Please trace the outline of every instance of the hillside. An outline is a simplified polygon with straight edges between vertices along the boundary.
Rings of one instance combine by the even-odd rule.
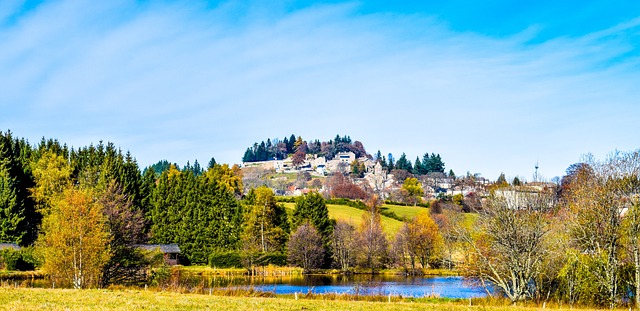
[[[331,219],[347,221],[357,228],[362,221],[362,216],[365,211],[359,209],[344,205],[326,204],[329,211],[329,216]],[[381,220],[385,233],[387,233],[388,237],[393,237],[396,233],[402,226],[402,222],[385,216],[381,216]],[[295,203],[283,203],[288,210],[293,211],[295,207]]]

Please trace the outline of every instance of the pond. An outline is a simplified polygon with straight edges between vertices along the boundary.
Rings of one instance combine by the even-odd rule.
[[[483,287],[462,277],[454,276],[415,276],[358,274],[354,275],[290,275],[267,277],[199,275],[187,273],[180,273],[171,277],[167,282],[177,284],[181,287],[187,289],[199,288],[203,290],[210,288],[244,288],[278,294],[310,293],[319,294],[334,294],[398,296],[411,297],[470,298],[486,297],[487,293]],[[3,286],[42,287],[54,287],[50,280],[45,278],[33,277],[3,277],[0,282]]]
[[[408,297],[422,297],[459,298],[473,298],[484,297],[488,295],[483,287],[466,280],[462,277],[448,276],[407,277],[403,276],[371,275],[355,275],[351,276],[337,275],[307,275],[301,276],[270,278],[246,278],[243,282],[239,280],[232,281],[234,287],[250,287],[256,290],[271,292],[278,294],[308,293],[323,294],[329,293],[361,295],[390,295]]]

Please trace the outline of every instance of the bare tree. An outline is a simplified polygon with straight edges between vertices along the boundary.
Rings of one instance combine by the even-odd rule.
[[[546,239],[549,232],[549,217],[554,207],[554,198],[552,193],[545,192],[529,193],[512,192],[512,197],[493,195],[487,200],[487,205],[479,216],[479,231],[473,232],[463,227],[458,228],[459,237],[467,244],[469,251],[465,264],[466,271],[471,276],[478,277],[485,285],[488,280],[498,288],[513,302],[521,301],[532,297],[535,290],[535,283],[548,254]]]
[[[581,253],[588,254],[600,263],[591,271],[601,288],[605,289],[609,307],[614,308],[624,289],[619,288],[621,281],[621,270],[625,263],[624,251],[626,246],[635,269],[634,278],[630,281],[636,291],[636,304],[640,305],[640,299],[637,294],[640,290],[640,241],[638,237],[640,233],[640,212],[638,208],[638,196],[640,192],[640,157],[637,151],[628,153],[615,152],[604,161],[597,161],[591,156],[587,156],[580,165],[575,165],[571,175],[563,180],[562,192],[568,208],[572,213],[571,235],[573,244]]]
[[[334,228],[332,235],[331,244],[333,252],[332,256],[335,262],[339,263],[342,271],[348,271],[355,261],[355,254],[354,250],[355,244],[355,228],[350,224],[342,220],[338,220]]]
[[[291,236],[287,245],[288,251],[288,260],[290,263],[303,268],[305,273],[310,271],[311,269],[318,268],[322,265],[324,257],[324,250],[322,237],[314,227],[308,222],[306,222],[297,229]]]
[[[388,242],[382,226],[378,206],[378,202],[377,197],[373,196],[367,203],[369,210],[363,214],[363,220],[357,233],[357,259],[360,266],[369,269],[373,272],[382,267],[386,260],[387,254],[387,248]]]

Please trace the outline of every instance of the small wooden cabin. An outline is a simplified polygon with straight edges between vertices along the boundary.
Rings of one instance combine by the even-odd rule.
[[[11,249],[17,251],[21,249],[21,247],[14,243],[0,243],[0,251],[3,250],[7,249]]]
[[[164,260],[167,265],[178,265],[179,261],[178,260],[178,254],[180,254],[180,250],[178,244],[140,244],[135,246],[141,249],[149,251],[160,251],[164,256]]]

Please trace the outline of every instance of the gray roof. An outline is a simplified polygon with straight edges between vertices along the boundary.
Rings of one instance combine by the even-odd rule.
[[[19,250],[20,248],[21,247],[14,243],[0,243],[0,250],[9,249]]]
[[[158,250],[163,253],[180,253],[180,250],[178,244],[140,244],[136,245],[133,246],[138,247],[138,248],[150,251]]]

